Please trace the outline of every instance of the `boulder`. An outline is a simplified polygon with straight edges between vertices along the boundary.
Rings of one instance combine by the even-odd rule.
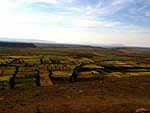
[[[150,109],[143,108],[139,108],[135,110],[135,113],[150,113]]]

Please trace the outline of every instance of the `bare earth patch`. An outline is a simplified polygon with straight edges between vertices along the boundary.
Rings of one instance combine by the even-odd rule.
[[[150,107],[150,77],[148,76],[141,76],[141,77],[119,78],[114,78],[112,77],[106,78],[102,81],[103,80],[84,81],[80,81],[75,83],[63,83],[63,81],[57,81],[54,86],[50,87],[46,87],[27,89],[19,89],[19,88],[11,90],[4,90],[0,91],[0,113],[134,113],[138,108],[142,108],[149,109]]]

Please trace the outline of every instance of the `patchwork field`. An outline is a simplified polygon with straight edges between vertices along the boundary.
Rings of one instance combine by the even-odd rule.
[[[146,110],[139,113],[146,113],[150,112],[150,48],[96,48],[92,47],[84,48],[71,48],[67,47],[61,48],[36,47],[34,48],[0,48],[0,113],[59,113],[134,113],[138,113],[138,109],[142,109]]]

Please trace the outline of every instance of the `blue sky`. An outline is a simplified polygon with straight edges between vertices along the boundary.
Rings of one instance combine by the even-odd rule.
[[[46,40],[54,42],[65,43],[93,44],[122,44],[132,46],[150,46],[150,0],[2,0],[0,6],[0,37],[7,37],[19,39],[31,39]]]

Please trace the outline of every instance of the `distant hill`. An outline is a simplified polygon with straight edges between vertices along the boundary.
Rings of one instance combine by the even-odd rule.
[[[32,48],[36,47],[34,44],[30,43],[16,42],[0,42],[0,48]]]
[[[103,48],[99,46],[97,46],[85,45],[73,44],[69,44],[55,43],[34,43],[37,47],[41,47],[54,48]]]

